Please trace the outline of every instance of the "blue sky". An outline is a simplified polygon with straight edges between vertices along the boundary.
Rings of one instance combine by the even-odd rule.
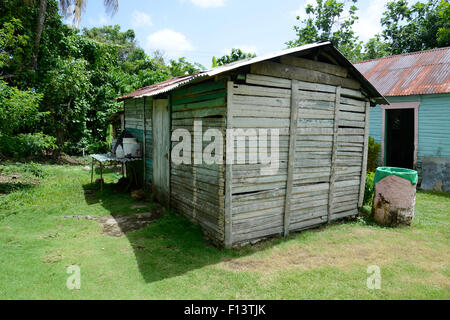
[[[104,11],[103,0],[88,0],[86,10],[82,16],[81,27],[97,27],[109,24],[119,24],[123,30],[131,28],[135,30],[138,42],[149,54],[156,49],[162,50],[167,58],[187,57],[189,61],[198,62],[210,68],[212,55],[221,56],[229,52],[231,48],[236,47],[261,55],[285,48],[285,42],[295,38],[293,27],[296,23],[296,15],[305,15],[304,10],[306,3],[311,3],[315,0],[281,0],[277,1],[255,0],[167,0],[163,1],[151,0],[121,0],[118,13],[111,17]],[[360,22],[353,28],[362,40],[366,40],[381,30],[379,20],[387,0],[374,0],[372,1],[359,1],[357,5],[360,10]]]

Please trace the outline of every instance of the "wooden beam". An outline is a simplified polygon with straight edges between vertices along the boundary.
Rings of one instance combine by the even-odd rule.
[[[143,148],[142,152],[143,166],[143,188],[146,189],[146,161],[145,163],[146,155],[146,109],[145,111],[146,105],[146,97],[143,97],[144,101],[143,106],[143,138],[142,142]]]
[[[348,74],[348,70],[344,67],[331,64],[312,60],[302,58],[298,58],[290,56],[284,56],[280,58],[282,64],[290,65],[294,66],[308,69],[322,72],[334,75],[340,77],[346,78]]]
[[[266,61],[251,65],[251,73],[255,74],[292,79],[309,82],[314,82],[338,86],[346,88],[359,90],[361,87],[360,83],[352,79],[344,78],[314,70],[286,65],[268,61]]]
[[[363,203],[365,187],[366,177],[367,166],[368,150],[369,136],[369,132],[370,102],[366,101],[366,111],[365,113],[366,117],[365,121],[364,138],[364,145],[362,169],[361,176],[360,191],[359,196],[358,207],[362,207]]]
[[[299,95],[299,86],[298,81],[292,79],[291,88],[291,105],[290,126],[289,135],[290,133],[289,143],[288,166],[287,179],[285,200],[284,211],[284,236],[287,236],[289,233],[290,222],[291,200],[293,185],[294,173],[295,169],[294,167],[296,159],[296,139],[297,135],[298,115],[298,110],[297,99]]]
[[[329,54],[323,50],[321,50],[320,49],[319,54],[325,57],[329,60],[336,65],[339,65],[339,63]]]
[[[232,171],[232,160],[235,156],[231,157],[226,156],[225,175],[225,195],[224,204],[225,208],[224,217],[224,240],[226,248],[231,248],[233,243],[232,234],[232,180],[233,176]],[[231,81],[227,81],[227,108],[226,129],[229,130],[233,128],[233,97],[234,83]],[[234,141],[231,142],[227,141],[227,145],[230,143],[234,143]],[[227,148],[226,153],[230,152]]]
[[[334,198],[336,174],[336,163],[337,157],[338,137],[339,128],[340,114],[341,86],[336,88],[335,98],[334,119],[333,146],[332,149],[331,165],[330,174],[330,180],[328,200],[328,216],[327,222],[330,223],[331,221],[332,210]]]

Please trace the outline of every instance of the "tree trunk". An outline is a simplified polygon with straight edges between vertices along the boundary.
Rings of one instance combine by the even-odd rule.
[[[34,43],[34,50],[33,54],[32,65],[35,72],[37,70],[38,52],[42,34],[45,21],[48,0],[40,0],[40,6],[37,24],[37,28]]]

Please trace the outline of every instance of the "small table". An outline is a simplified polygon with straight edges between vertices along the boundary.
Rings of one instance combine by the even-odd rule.
[[[118,158],[113,155],[114,154],[109,153],[107,154],[93,154],[89,156],[92,158],[91,171],[91,184],[93,183],[94,167],[94,161],[98,161],[100,165],[100,189],[102,193],[103,191],[103,163],[108,162],[121,163],[122,165],[122,174],[124,174],[124,172],[123,168],[125,163],[129,162],[138,161],[142,160],[142,158]]]

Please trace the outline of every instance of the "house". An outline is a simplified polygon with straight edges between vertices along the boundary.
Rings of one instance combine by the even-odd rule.
[[[146,184],[150,185],[157,200],[173,208],[201,226],[208,237],[218,244],[228,247],[244,244],[272,235],[286,235],[290,232],[317,226],[343,217],[356,215],[363,200],[368,142],[368,118],[370,105],[388,103],[384,98],[330,42],[323,42],[299,47],[264,56],[236,62],[192,75],[178,77],[138,90],[118,99],[124,102],[125,128],[143,142],[145,161],[142,176]]]
[[[450,191],[450,47],[442,48],[359,62],[353,65],[386,97],[391,105],[379,105],[371,109],[369,135],[382,145],[380,165],[417,169],[423,178],[422,187],[429,189],[434,187],[435,183],[444,183],[444,190]]]

